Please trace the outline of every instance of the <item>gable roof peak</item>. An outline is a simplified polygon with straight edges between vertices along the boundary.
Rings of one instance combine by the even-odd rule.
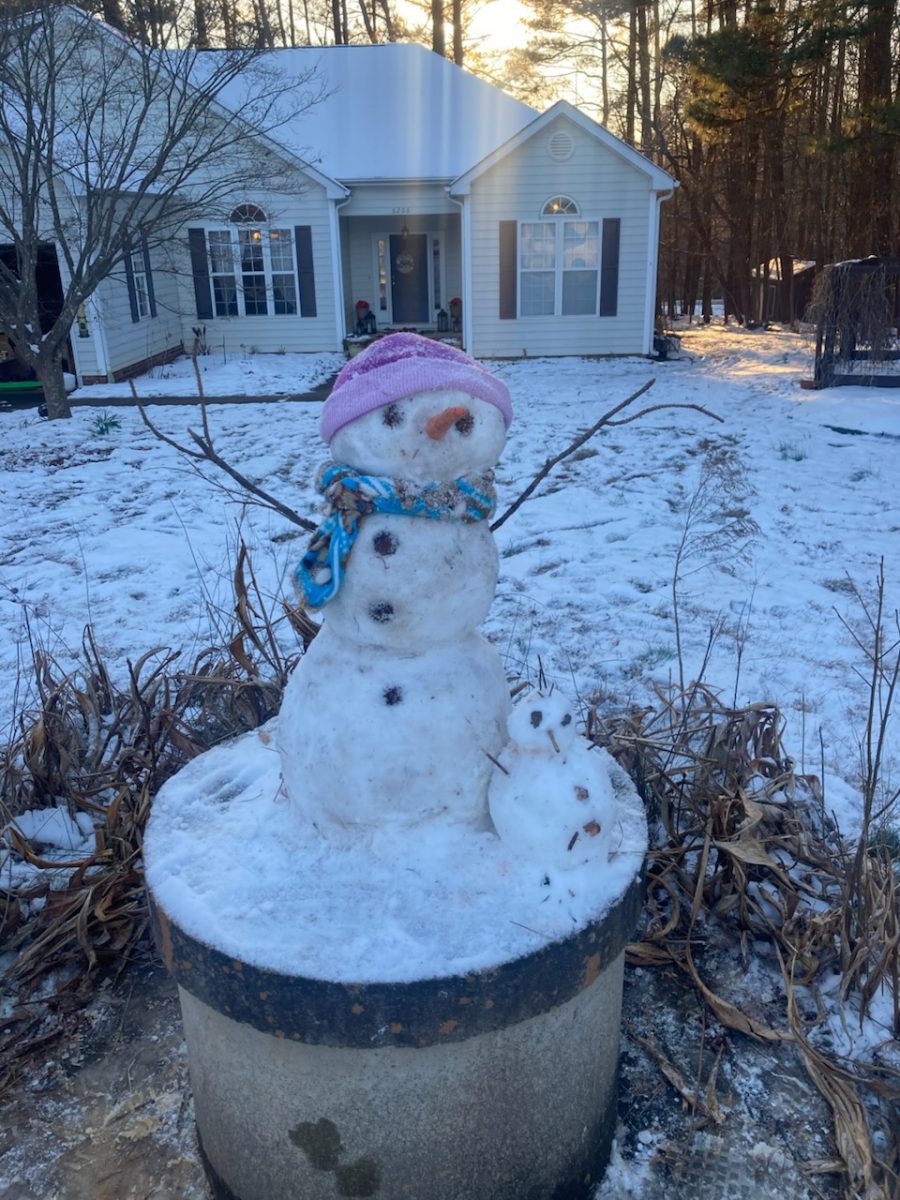
[[[664,193],[678,186],[673,178],[644,155],[565,99],[559,99],[517,133],[451,183],[449,191],[453,195],[467,195],[474,181],[491,167],[555,122],[561,119],[568,119],[590,136],[646,176],[651,190]]]

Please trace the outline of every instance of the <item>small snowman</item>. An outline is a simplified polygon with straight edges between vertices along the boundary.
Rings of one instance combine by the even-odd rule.
[[[493,474],[513,414],[507,386],[456,348],[405,332],[378,340],[343,367],[324,406],[319,429],[335,460],[322,468],[318,482],[327,504],[327,515],[296,572],[308,607],[327,607],[321,630],[289,680],[279,718],[278,736],[284,785],[290,799],[319,828],[413,827],[434,817],[488,829],[487,791],[495,759],[506,742],[509,690],[499,655],[477,631],[492,602],[498,574],[498,553],[488,524],[495,505]]]
[[[509,741],[498,759],[499,766],[489,787],[490,816],[504,846],[520,861],[533,864],[538,872],[549,876],[592,864],[605,865],[614,846],[615,802],[606,752],[593,747],[577,732],[572,705],[563,694],[533,690],[516,704],[509,718]]]

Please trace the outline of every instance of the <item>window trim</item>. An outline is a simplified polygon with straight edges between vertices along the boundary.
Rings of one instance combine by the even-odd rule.
[[[139,245],[130,249],[130,267],[135,299],[135,309],[138,321],[151,318],[151,311],[148,278],[150,273],[148,270],[143,246]]]
[[[517,224],[516,275],[517,319],[527,320],[584,318],[597,317],[599,310],[602,269],[602,242],[603,220],[600,216],[565,214],[549,217],[542,216],[536,219],[520,219]],[[554,262],[554,296],[552,312],[527,314],[522,312],[522,279],[524,274],[547,274],[552,268],[526,268],[522,266],[525,226],[541,225],[553,228],[555,237]],[[565,224],[596,225],[597,253],[597,263],[595,267],[581,268],[568,268],[564,266]],[[593,306],[590,311],[578,313],[563,313],[563,306],[565,273],[576,270],[592,270],[596,275]]]
[[[541,208],[539,220],[552,219],[559,217],[581,217],[581,209],[577,202],[570,195],[558,193],[550,197]],[[563,203],[555,208],[551,207],[557,202]],[[570,204],[570,208],[563,207]]]
[[[123,264],[132,324],[136,324],[142,321],[155,319],[157,315],[153,275],[147,239],[143,233],[138,233],[136,242],[131,240],[126,244]]]
[[[227,224],[207,224],[201,227],[203,231],[213,320],[295,317],[301,316],[301,297],[295,229],[289,225],[277,225],[270,220],[265,222],[233,221]],[[246,312],[246,299],[245,276],[260,276],[264,278],[265,313]],[[259,233],[262,258],[262,270],[245,270],[242,253],[242,238],[252,237],[253,233]],[[231,254],[231,272],[216,270],[210,239],[211,234],[227,235]],[[293,312],[276,312],[275,277],[291,276],[293,284]],[[216,277],[233,281],[237,312],[220,312],[215,286]],[[277,234],[284,256],[290,255],[291,271],[274,267],[272,255],[272,234]],[[283,306],[286,302],[282,297],[276,302]]]

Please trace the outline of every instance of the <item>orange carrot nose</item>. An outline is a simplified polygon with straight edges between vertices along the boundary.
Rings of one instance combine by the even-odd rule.
[[[453,425],[468,414],[468,410],[465,406],[457,405],[446,409],[429,419],[424,427],[428,436],[434,440],[441,440]]]

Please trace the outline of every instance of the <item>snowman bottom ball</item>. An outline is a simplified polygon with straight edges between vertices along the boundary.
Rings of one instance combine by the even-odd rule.
[[[437,647],[408,658],[375,648],[361,649],[334,635],[326,625],[314,640],[288,682],[278,722],[278,740],[285,791],[304,817],[327,831],[328,824],[350,828],[411,826],[436,817],[482,829],[489,827],[487,791],[496,758],[507,740],[506,720],[510,705],[508,686],[498,653],[480,634],[472,633],[449,647]]]

